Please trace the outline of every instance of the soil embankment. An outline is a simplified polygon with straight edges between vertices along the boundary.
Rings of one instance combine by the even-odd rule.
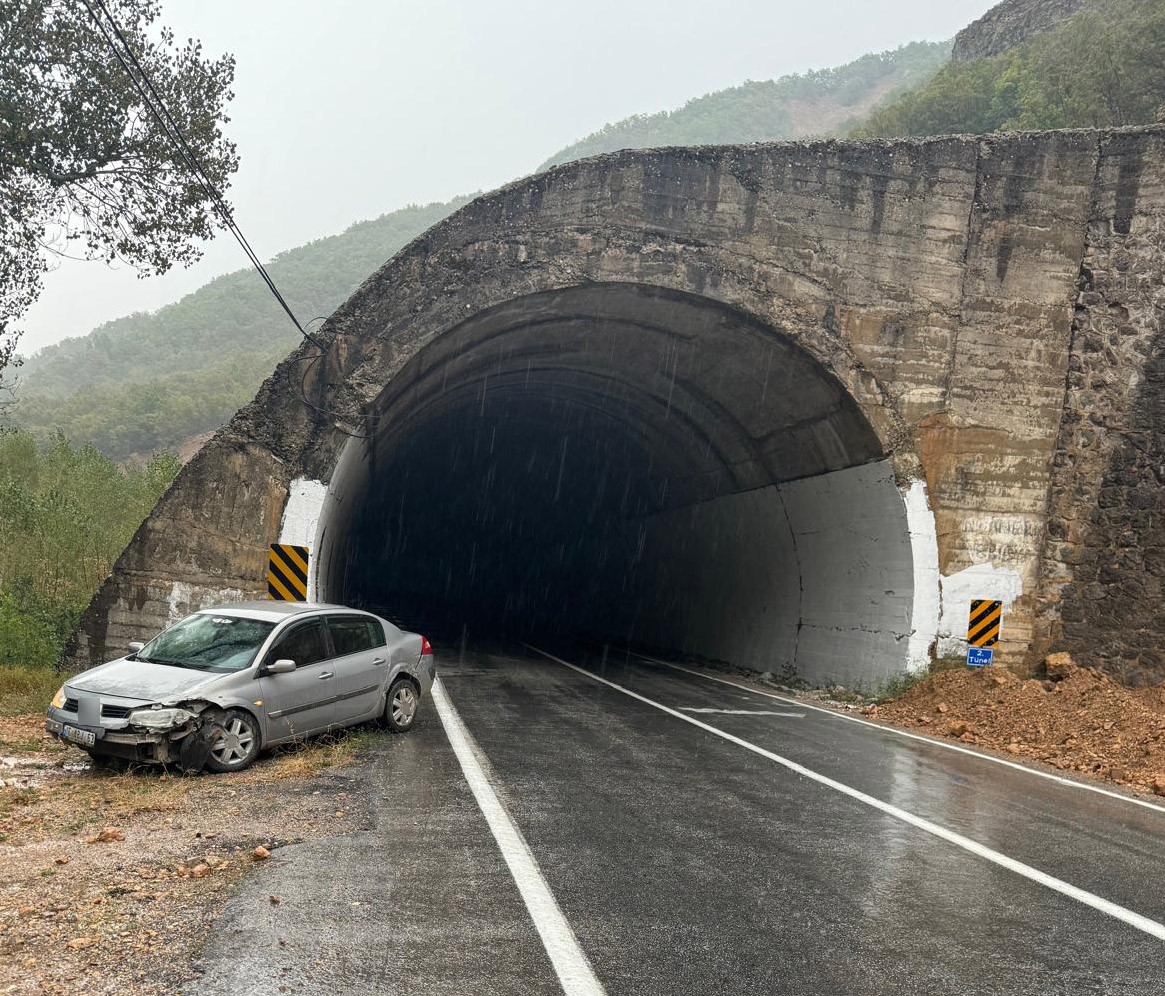
[[[1002,668],[945,671],[933,674],[894,700],[863,711],[872,718],[1050,765],[1056,768],[1119,784],[1139,791],[1165,795],[1165,688],[1125,689],[1097,670],[1077,666],[1065,655],[1053,655],[1046,679],[1022,679]]]

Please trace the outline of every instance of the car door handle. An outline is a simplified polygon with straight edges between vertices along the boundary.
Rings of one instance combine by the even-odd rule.
[[[323,672],[318,675],[318,680],[324,680],[332,678],[334,676],[334,672]]]
[[[381,665],[385,663],[385,658],[381,657],[373,658],[371,662],[372,666],[377,666]]]

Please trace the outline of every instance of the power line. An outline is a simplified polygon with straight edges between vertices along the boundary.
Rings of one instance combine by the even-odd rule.
[[[277,301],[304,339],[317,347],[324,354],[327,348],[305,330],[235,221],[229,207],[187,142],[149,76],[138,60],[128,40],[103,0],[82,0],[91,17],[148,108],[190,172],[198,182],[218,212],[224,225],[235,238]],[[117,45],[94,6],[98,7],[122,46]]]

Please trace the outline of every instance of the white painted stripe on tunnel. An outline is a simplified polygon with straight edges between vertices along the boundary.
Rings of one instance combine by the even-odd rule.
[[[679,707],[681,711],[697,714],[716,714],[739,715],[768,716],[787,718],[804,718],[804,713],[764,710],[728,709],[704,707]]]
[[[472,792],[486,820],[523,899],[566,996],[605,996],[605,990],[595,974],[570,925],[563,914],[520,830],[509,815],[490,783],[479,757],[480,752],[444,689],[439,676],[432,686],[432,697],[444,729]]]
[[[1069,787],[1083,790],[1165,814],[1165,806],[1031,767],[1024,764],[977,751],[961,746],[887,725],[872,722],[838,711],[804,702],[791,697],[758,689],[727,679],[711,675],[645,654],[635,652],[635,657],[711,681],[829,716],[833,718],[854,723],[879,731],[984,760],[1051,781]]]
[[[543,656],[626,695],[782,766],[791,771],[952,844],[988,861],[1103,913],[1156,938],[1165,941],[1165,925],[1048,874],[931,821],[876,798],[782,756],[647,697],[533,646],[532,648]]]

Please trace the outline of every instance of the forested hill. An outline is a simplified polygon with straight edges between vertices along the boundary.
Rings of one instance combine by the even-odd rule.
[[[90,443],[115,460],[178,445],[184,438],[222,424],[253,395],[258,386],[298,340],[298,334],[255,273],[249,269],[222,276],[175,303],[150,314],[139,313],[107,323],[86,336],[67,339],[30,357],[20,370],[16,415],[17,422],[42,439],[59,429],[75,442]],[[357,286],[403,246],[471,198],[465,197],[446,203],[412,206],[354,225],[342,234],[315,241],[276,256],[267,267],[301,320],[329,315]]]
[[[951,62],[923,85],[904,93],[876,110],[851,133],[858,137],[985,133],[998,131],[1117,127],[1165,121],[1165,3],[1160,0],[1109,0],[1084,5],[1075,15],[1038,34],[1023,36],[1023,42],[990,57]]]
[[[252,397],[260,382],[295,344],[298,335],[252,271],[242,270],[217,279],[177,302],[152,314],[139,313],[105,324],[86,336],[66,340],[29,358],[22,369],[15,420],[43,441],[59,430],[76,443],[90,443],[115,460],[178,446],[184,439],[219,426]],[[931,77],[949,59],[950,43],[917,42],[891,52],[866,56],[841,68],[752,83],[698,98],[677,111],[637,117],[611,126],[552,158],[553,163],[617,148],[696,143],[754,142],[800,136],[840,128],[884,98]],[[451,202],[408,207],[282,254],[270,263],[271,273],[300,317],[326,316],[399,248],[469,200],[463,198]]]
[[[844,66],[760,82],[751,81],[690,100],[678,110],[636,115],[612,124],[563,149],[542,164],[541,168],[620,149],[684,145],[749,143],[786,140],[831,133],[853,123],[881,101],[934,75],[950,59],[951,43],[914,42],[892,51],[866,55]]]
[[[827,132],[864,136],[921,135],[1148,123],[1165,117],[1165,3],[1160,0],[1104,0],[1041,33],[1017,32],[1022,44],[990,57],[949,63],[949,44],[915,43],[889,53],[866,56],[844,67],[761,83],[753,82],[695,99],[677,111],[634,117],[607,127],[552,157],[546,165],[626,147],[774,140]],[[59,429],[77,443],[92,443],[114,459],[175,447],[187,437],[217,427],[245,402],[296,341],[296,333],[251,270],[220,278],[160,312],[130,316],[41,352],[24,366],[15,419],[43,441]],[[270,268],[298,314],[307,318],[327,315],[399,248],[466,201],[406,208],[278,256]],[[1011,0],[1008,11],[1024,5]]]

